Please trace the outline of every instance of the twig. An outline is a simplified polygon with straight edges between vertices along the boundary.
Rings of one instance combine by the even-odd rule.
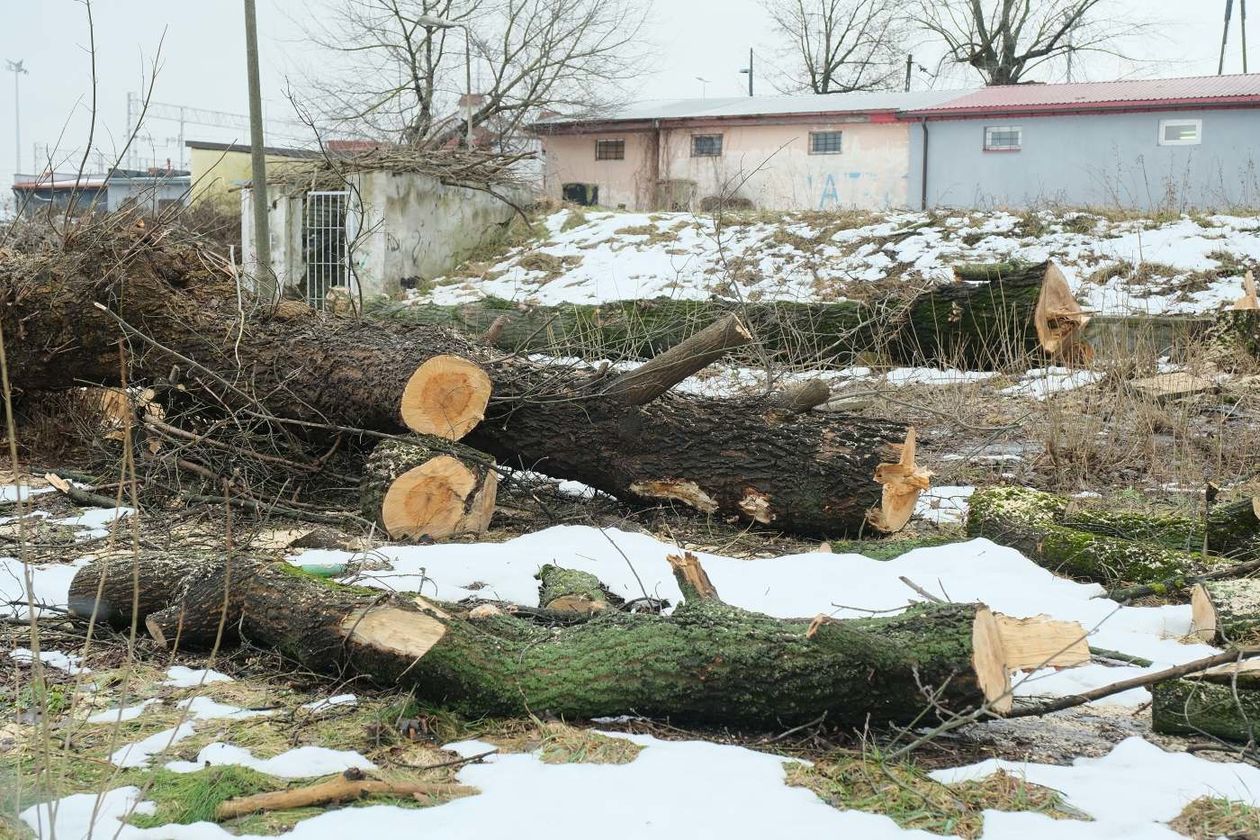
[[[946,603],[943,599],[931,593],[904,576],[899,576],[899,580],[918,594],[932,602],[941,603]]]
[[[1173,679],[1200,672],[1219,665],[1242,661],[1260,655],[1260,648],[1242,648],[1203,658],[1150,674],[1143,675],[1104,686],[1079,694],[1064,696],[1039,704],[1014,709],[1002,717],[1009,718],[1039,716],[1078,706],[1131,689],[1145,687],[1157,682]]]
[[[1110,590],[1096,597],[1103,597],[1122,602],[1152,595],[1166,595],[1189,588],[1203,581],[1229,579],[1241,577],[1260,570],[1260,558],[1221,568],[1195,576],[1177,576],[1154,583]]]

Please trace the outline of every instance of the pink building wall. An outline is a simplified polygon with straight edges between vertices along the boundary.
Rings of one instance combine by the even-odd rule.
[[[785,124],[715,124],[653,130],[545,135],[542,139],[545,160],[544,188],[547,195],[559,200],[563,184],[573,182],[598,184],[600,205],[642,210],[653,209],[656,181],[690,181],[696,183],[695,201],[725,192],[751,200],[758,209],[883,209],[909,206],[909,123],[857,121]],[[810,131],[843,131],[841,154],[809,154]],[[691,134],[723,134],[723,148],[721,157],[691,157]],[[625,139],[624,160],[596,161],[596,139]]]

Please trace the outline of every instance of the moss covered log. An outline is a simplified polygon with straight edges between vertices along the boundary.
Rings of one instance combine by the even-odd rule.
[[[1214,675],[1165,681],[1152,685],[1152,727],[1156,733],[1176,735],[1206,735],[1233,741],[1252,742],[1260,735],[1260,681],[1255,673],[1242,672],[1235,678],[1228,675]]]
[[[579,481],[628,502],[653,505],[672,500],[733,522],[767,524],[782,531],[837,537],[871,531],[868,515],[882,505],[883,489],[873,476],[881,463],[895,462],[909,428],[902,422],[814,412],[786,419],[765,400],[702,400],[670,392],[646,405],[632,406],[601,396],[609,380],[600,372],[539,363],[480,345],[440,328],[323,315],[301,306],[245,306],[253,315],[240,322],[232,277],[165,232],[115,223],[79,233],[46,247],[0,251],[0,324],[13,341],[8,353],[12,385],[18,391],[77,388],[88,382],[117,386],[124,352],[131,382],[168,383],[174,367],[188,399],[201,395],[205,412],[230,411],[249,419],[280,418],[290,432],[318,438],[321,452],[334,434],[354,439],[355,431],[404,433],[399,404],[407,382],[425,361],[442,354],[476,361],[490,377],[493,395],[484,419],[464,442],[504,463]]]
[[[1192,634],[1204,642],[1234,646],[1253,645],[1260,641],[1260,579],[1244,578],[1235,580],[1205,580],[1195,584],[1191,590]]]
[[[1152,534],[1158,539],[1146,541],[1086,530],[1080,512],[1069,514],[1068,501],[1060,497],[1030,488],[1003,486],[978,490],[970,498],[966,533],[1015,548],[1039,564],[1058,574],[1111,585],[1119,583],[1153,583],[1172,578],[1190,578],[1229,563],[1225,557],[1168,547],[1169,533],[1156,525],[1143,532]],[[1096,524],[1101,532],[1123,518],[1104,514]],[[1072,516],[1074,525],[1064,524]]]
[[[142,555],[138,569],[147,587],[164,587],[172,604],[164,610],[136,616],[162,644],[204,648],[214,643],[212,627],[283,654],[313,672],[344,679],[353,676],[411,691],[417,699],[473,715],[551,714],[576,719],[632,713],[690,723],[779,729],[825,716],[829,723],[856,727],[921,719],[930,692],[943,709],[958,713],[990,700],[999,709],[1009,704],[1009,679],[996,618],[976,604],[924,604],[898,615],[848,620],[783,620],[725,605],[714,596],[690,599],[669,616],[603,611],[569,628],[542,626],[499,611],[475,619],[459,608],[410,596],[339,586],[296,572],[286,564],[234,557],[229,581],[224,563],[182,564]],[[80,568],[71,589],[94,594],[101,578],[127,577],[137,567],[105,559]],[[131,619],[131,596],[110,586],[99,610]],[[80,599],[75,612],[90,613],[97,605]],[[680,585],[692,586],[675,565]]]
[[[649,358],[735,312],[750,330],[760,348],[789,363],[851,362],[864,354],[886,353],[894,364],[960,365],[970,369],[990,369],[1020,364],[1043,355],[1034,317],[1047,271],[1047,263],[962,264],[954,269],[957,282],[934,286],[911,297],[894,295],[868,302],[848,301],[828,302],[685,300],[669,298],[609,302],[593,305],[528,306],[495,298],[457,305],[379,303],[367,309],[368,317],[447,327],[475,337],[489,336],[498,348],[510,351],[621,359]]]
[[[535,576],[539,581],[539,607],[544,610],[551,610],[559,612],[588,613],[599,612],[620,603],[621,599],[608,592],[594,575],[582,571],[565,568],[551,564],[545,564]]]

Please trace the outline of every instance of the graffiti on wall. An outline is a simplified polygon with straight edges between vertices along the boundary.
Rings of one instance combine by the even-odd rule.
[[[830,173],[817,177],[811,174],[806,176],[806,185],[807,195],[817,196],[816,209],[821,210],[831,209],[856,203],[856,186],[865,177],[875,177],[875,173],[864,173],[859,170],[839,173]],[[848,197],[844,202],[841,198],[841,189],[846,183],[850,187],[844,191]]]

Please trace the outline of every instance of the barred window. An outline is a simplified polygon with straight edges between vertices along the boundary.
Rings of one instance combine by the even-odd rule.
[[[842,152],[842,131],[837,131],[809,132],[809,154],[838,154]]]
[[[625,143],[624,139],[595,140],[595,156],[596,160],[623,160],[625,156]]]
[[[984,127],[984,151],[1019,151],[1022,147],[1022,129],[1017,126],[1002,126],[998,127]]]
[[[719,134],[700,134],[696,135],[692,135],[692,157],[719,156],[722,154],[722,147],[723,135]]]

